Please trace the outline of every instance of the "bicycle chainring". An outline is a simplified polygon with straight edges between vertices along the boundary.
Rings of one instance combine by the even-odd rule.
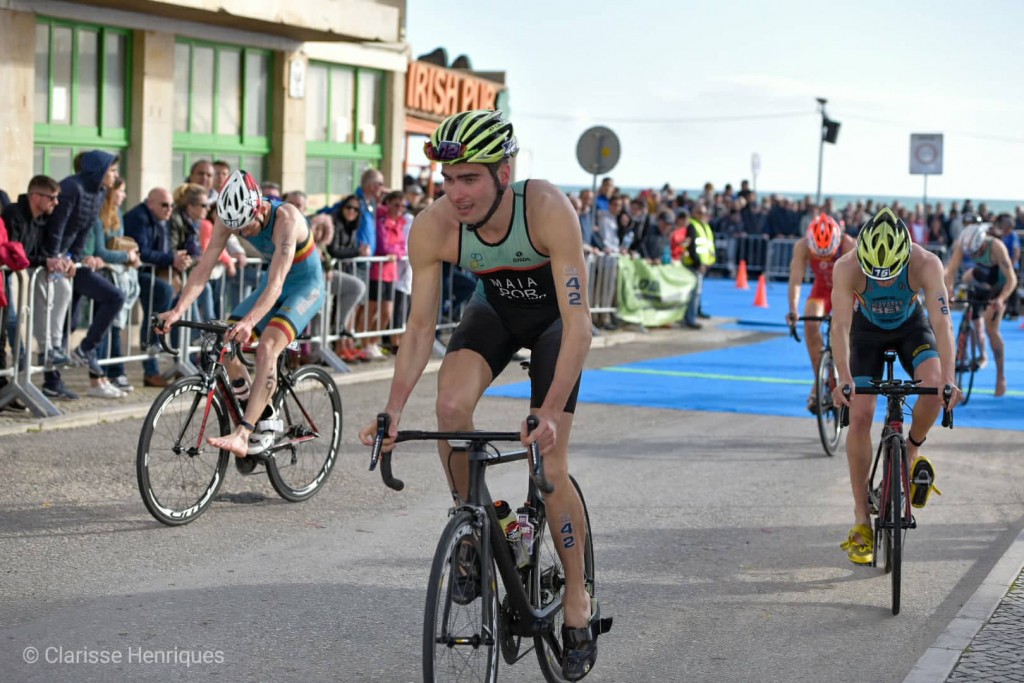
[[[512,635],[511,630],[511,625],[513,616],[509,607],[509,598],[506,594],[499,608],[499,645],[503,658],[507,664],[512,665],[519,659],[519,652],[521,644],[521,637]]]

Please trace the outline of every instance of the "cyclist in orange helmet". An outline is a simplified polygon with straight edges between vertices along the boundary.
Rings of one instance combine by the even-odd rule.
[[[804,308],[803,316],[822,316],[831,313],[832,270],[835,263],[843,254],[851,251],[856,245],[854,238],[845,234],[841,225],[824,211],[810,223],[805,239],[796,242],[791,260],[788,291],[789,311],[786,318],[788,324],[797,322],[801,285],[809,265],[814,279],[812,288]],[[811,364],[812,378],[816,373],[823,345],[819,321],[804,321],[804,337]],[[807,401],[807,411],[814,413],[817,409],[813,387]]]

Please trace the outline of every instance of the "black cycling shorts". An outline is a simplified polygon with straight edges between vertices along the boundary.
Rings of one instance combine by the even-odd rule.
[[[465,308],[462,319],[447,345],[446,353],[467,349],[477,352],[485,359],[492,371],[492,380],[500,374],[511,360],[513,355],[522,348],[530,349],[531,408],[539,408],[543,403],[552,382],[561,342],[562,321],[557,317],[537,334],[517,336],[512,333],[491,306],[484,301],[474,298]],[[580,385],[579,376],[563,411],[574,413]]]
[[[926,359],[939,357],[933,331],[921,307],[917,306],[916,311],[899,327],[889,330],[876,326],[860,313],[854,312],[849,341],[850,357],[850,368],[856,387],[870,386],[870,379],[881,379],[884,366],[884,351],[891,349],[896,351],[901,365],[910,378],[914,378],[914,370]]]

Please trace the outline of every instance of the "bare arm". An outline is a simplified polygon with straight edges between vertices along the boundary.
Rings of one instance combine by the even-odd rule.
[[[441,281],[443,266],[438,245],[441,241],[441,233],[444,226],[437,221],[433,212],[427,210],[416,217],[409,235],[408,254],[413,276],[413,284],[410,308],[401,350],[396,359],[395,368],[386,409],[394,417],[400,414],[420,377],[430,357],[433,347],[441,294]]]
[[[1007,300],[1016,290],[1018,281],[1013,264],[1010,257],[1009,252],[1004,243],[998,239],[994,239],[992,244],[993,256],[993,261],[1000,269],[1006,282],[996,300],[1003,306]]]
[[[850,352],[849,339],[853,316],[855,286],[860,269],[852,252],[846,254],[837,261],[833,270],[831,341],[834,362],[838,375],[838,388],[848,385],[853,387],[853,378],[849,366]],[[838,397],[834,394],[833,399],[848,405],[848,401],[843,397]]]
[[[587,296],[587,272],[582,251],[582,239],[575,214],[568,200],[560,190],[547,182],[534,180],[529,187],[536,197],[528,212],[529,224],[537,227],[538,249],[550,255],[552,272],[563,327],[560,347],[552,382],[540,411],[543,415],[558,420],[582,370],[585,359],[590,347],[592,334],[591,316]]]
[[[947,293],[953,291],[954,287],[954,280],[959,270],[963,257],[962,247],[958,239],[954,244],[952,253],[945,267],[944,278],[944,282]]]
[[[919,275],[921,287],[924,291],[925,304],[936,342],[944,384],[955,385],[955,359],[953,327],[950,315],[949,301],[941,261],[933,254],[919,247],[915,247],[915,253],[918,263],[914,264],[913,257],[911,261]]]
[[[178,302],[174,308],[175,320],[179,319],[184,314],[199,295],[208,281],[211,273],[218,261],[221,253],[229,238],[230,231],[225,227],[217,217],[210,240],[198,263],[189,275]]]
[[[800,289],[806,269],[808,249],[806,240],[799,240],[795,245],[791,261],[788,285],[788,292],[789,312],[786,319],[794,322],[799,315],[799,307]]]

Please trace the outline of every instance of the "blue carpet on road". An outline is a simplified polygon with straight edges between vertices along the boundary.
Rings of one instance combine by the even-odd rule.
[[[755,282],[749,290],[736,290],[732,281],[712,280],[705,283],[705,308],[716,317],[735,318],[739,327],[779,332],[779,337],[750,345],[656,359],[586,371],[581,384],[580,401],[587,402],[671,409],[726,412],[797,417],[809,417],[804,404],[812,386],[812,373],[804,344],[794,342],[784,324],[786,283],[768,283],[768,309],[753,307]],[[1009,392],[998,399],[992,395],[995,382],[994,361],[976,374],[974,388],[968,405],[955,410],[955,426],[1013,430],[1024,430],[1024,332],[1016,321],[1004,321],[1003,334],[1007,349],[1006,372]],[[529,398],[529,386],[527,381],[488,389],[487,396]],[[875,419],[882,418],[882,400]],[[953,324],[959,324],[960,313],[956,311]]]

